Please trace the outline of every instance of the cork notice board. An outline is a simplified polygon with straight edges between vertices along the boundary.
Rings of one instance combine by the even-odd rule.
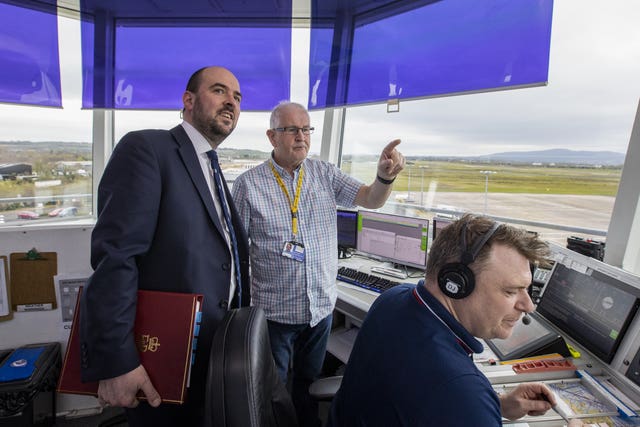
[[[57,273],[57,252],[36,252],[32,250],[27,253],[10,253],[10,279],[12,307],[16,311],[50,310],[57,308],[54,284],[54,277]]]

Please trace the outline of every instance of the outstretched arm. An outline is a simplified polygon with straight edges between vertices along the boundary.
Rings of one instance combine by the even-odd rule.
[[[371,185],[362,185],[356,196],[355,203],[366,208],[379,208],[386,202],[391,192],[392,186],[392,182],[403,169],[405,165],[405,161],[404,157],[395,147],[400,144],[401,140],[397,139],[388,144],[383,150],[380,156],[377,168],[377,176]]]

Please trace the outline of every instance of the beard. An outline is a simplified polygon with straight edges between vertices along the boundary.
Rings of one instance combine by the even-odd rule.
[[[235,128],[235,123],[229,128],[219,123],[217,119],[217,116],[212,118],[205,113],[200,102],[196,99],[192,113],[193,125],[199,131],[208,139],[216,143],[222,142]]]

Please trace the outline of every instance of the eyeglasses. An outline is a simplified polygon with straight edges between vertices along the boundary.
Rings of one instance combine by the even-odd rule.
[[[300,130],[305,135],[307,135],[312,134],[314,131],[314,127],[300,127],[291,126],[287,127],[280,127],[272,129],[279,132],[283,132],[290,135],[297,135]]]

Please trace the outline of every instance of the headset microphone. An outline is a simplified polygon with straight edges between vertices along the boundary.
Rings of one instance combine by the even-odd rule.
[[[529,325],[531,322],[531,318],[530,318],[528,313],[525,313],[523,317],[522,316],[522,321],[525,325]]]

